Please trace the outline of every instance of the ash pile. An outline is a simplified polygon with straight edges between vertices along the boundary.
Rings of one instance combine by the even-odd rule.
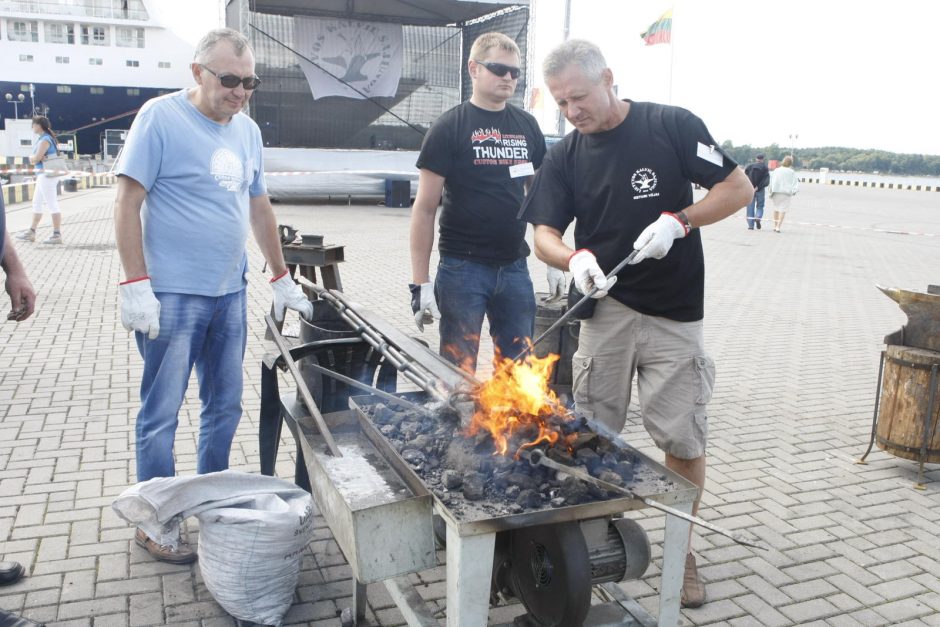
[[[434,419],[416,412],[377,404],[362,408],[371,421],[434,495],[454,514],[465,519],[523,513],[623,497],[541,465],[532,466],[522,455],[525,451],[537,448],[553,461],[582,470],[601,480],[633,491],[638,495],[662,491],[673,483],[646,463],[643,455],[626,445],[614,443],[592,431],[584,419],[573,415],[547,417],[538,424],[521,425],[502,441],[496,441],[490,431],[462,429],[457,414],[445,409]]]

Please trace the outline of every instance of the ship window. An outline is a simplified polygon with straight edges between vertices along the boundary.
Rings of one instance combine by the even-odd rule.
[[[53,23],[45,24],[45,42],[52,43],[75,44],[74,29],[74,25],[62,23]]]
[[[140,91],[139,88],[127,88],[126,91],[128,96],[136,96],[140,95]]]
[[[68,56],[56,56],[56,63],[61,64],[67,64],[71,61],[70,60]]]
[[[126,60],[126,66],[131,67],[139,67],[139,61],[137,60]]]
[[[86,45],[92,45],[105,46],[109,45],[108,36],[108,27],[102,26],[83,25],[80,26],[81,30],[81,44]]]
[[[122,47],[145,48],[144,28],[117,27],[116,32],[116,45]]]
[[[102,95],[104,92],[104,88],[102,87],[90,87],[90,93],[94,95]]]
[[[20,54],[18,59],[22,62],[33,62],[34,58],[33,55]]]
[[[57,93],[71,93],[71,86],[67,85],[59,85],[56,87]]]
[[[97,66],[103,65],[103,59],[99,58],[89,58],[89,64],[92,65],[99,65]]]
[[[162,62],[158,62],[158,68],[163,69],[167,69],[171,68],[171,64],[170,62],[160,61]]]
[[[8,39],[13,41],[38,42],[38,21],[8,20]]]

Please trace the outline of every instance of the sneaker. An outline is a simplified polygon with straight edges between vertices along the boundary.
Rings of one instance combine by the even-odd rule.
[[[687,608],[696,608],[703,605],[706,597],[705,590],[705,586],[698,573],[694,555],[691,552],[686,555],[685,569],[681,594],[681,606]]]
[[[63,241],[60,233],[54,233],[46,239],[41,242],[44,244],[62,244]]]
[[[138,528],[135,534],[135,540],[136,544],[144,548],[151,556],[160,561],[176,564],[188,564],[196,561],[197,557],[196,553],[189,544],[180,538],[178,546],[174,547],[165,545],[160,545],[147,536],[145,532]]]
[[[758,219],[755,224],[757,230],[759,230],[762,228],[760,219],[759,221]]]
[[[22,232],[16,236],[15,240],[21,241],[34,242],[36,238],[36,233],[34,229],[29,229]]]

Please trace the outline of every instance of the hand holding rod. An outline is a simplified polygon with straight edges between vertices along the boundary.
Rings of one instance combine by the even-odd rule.
[[[577,309],[594,296],[600,289],[595,286],[589,293],[584,295],[578,302],[573,305],[554,323],[536,339],[534,340],[517,355],[514,360],[519,361],[537,345],[556,329],[570,320],[573,316]],[[611,272],[606,275],[606,279],[612,279],[627,265],[635,258],[639,251],[635,249],[615,267]]]
[[[599,479],[580,469],[561,464],[550,459],[539,449],[534,449],[530,451],[522,451],[521,456],[527,459],[532,466],[540,465],[572,476],[607,491],[618,493],[633,499],[639,500],[648,506],[678,517],[730,538],[739,544],[764,550],[768,550],[762,545],[758,544],[756,540],[751,540],[736,532],[730,531],[696,516],[691,515],[648,498],[642,497],[627,489]]]

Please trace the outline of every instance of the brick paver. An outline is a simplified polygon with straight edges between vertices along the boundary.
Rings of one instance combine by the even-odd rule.
[[[743,213],[704,230],[707,266],[705,338],[719,371],[710,413],[709,474],[701,515],[712,522],[756,534],[770,550],[745,549],[712,532],[696,532],[693,542],[713,600],[700,609],[683,611],[687,624],[775,625],[940,624],[940,467],[928,464],[926,491],[913,490],[918,465],[875,449],[865,466],[853,463],[868,445],[881,340],[906,322],[901,310],[875,288],[876,284],[917,289],[940,282],[940,193],[804,186],[780,234],[744,229]],[[208,594],[198,568],[154,563],[132,540],[132,530],[110,510],[111,500],[134,481],[133,427],[142,365],[131,337],[119,326],[117,284],[122,275],[114,243],[110,189],[95,189],[63,197],[65,246],[17,245],[40,297],[38,314],[22,324],[4,323],[0,348],[0,558],[22,561],[30,576],[0,591],[0,607],[55,625],[136,626],[167,624],[218,627],[235,623]],[[347,247],[341,274],[346,293],[402,329],[412,333],[408,298],[408,210],[362,204],[276,204],[279,220]],[[316,538],[304,556],[302,575],[286,623],[338,627],[337,613],[351,602],[350,572],[321,518]],[[232,452],[232,467],[257,472],[258,365],[267,351],[262,316],[271,299],[256,248],[250,254],[250,336],[245,362],[245,413]],[[653,614],[657,613],[663,515],[636,513],[652,539],[654,562],[644,579],[622,586]],[[177,453],[180,473],[194,472],[199,403],[194,382],[180,416]],[[401,625],[402,616],[380,585],[370,585],[369,624]],[[444,615],[445,575],[441,568],[411,577],[432,606]],[[634,407],[624,437],[659,460]],[[287,434],[276,465],[279,476],[292,477],[294,445]],[[24,228],[30,216],[26,204],[7,207],[10,228]],[[543,264],[530,260],[537,289],[545,289]],[[491,620],[508,621],[519,607],[494,609]],[[424,334],[433,347],[437,341],[435,326]],[[933,233],[934,238],[886,231]]]

